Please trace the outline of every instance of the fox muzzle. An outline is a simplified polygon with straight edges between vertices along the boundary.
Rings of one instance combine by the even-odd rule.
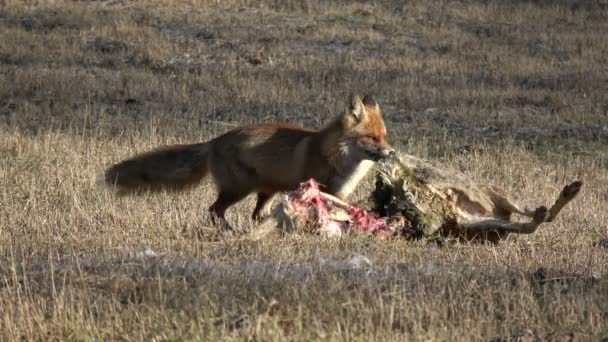
[[[392,159],[395,155],[395,150],[393,149],[387,150],[389,149],[380,149],[376,150],[368,150],[366,151],[368,155],[372,160],[376,161]]]

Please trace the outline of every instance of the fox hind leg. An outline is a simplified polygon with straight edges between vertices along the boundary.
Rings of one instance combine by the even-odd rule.
[[[220,191],[216,200],[209,209],[209,211],[213,223],[220,226],[227,233],[235,232],[234,231],[233,227],[230,226],[225,218],[225,212],[229,207],[238,202],[248,195],[248,192],[236,192]]]
[[[209,162],[210,170],[215,182],[218,191],[218,195],[216,200],[209,209],[213,221],[221,226],[225,233],[235,232],[234,230],[227,222],[225,218],[225,213],[228,208],[240,201],[255,190],[257,182],[257,178],[254,170],[249,168],[239,160],[233,157],[238,151],[228,148],[223,150],[219,148],[211,152]]]

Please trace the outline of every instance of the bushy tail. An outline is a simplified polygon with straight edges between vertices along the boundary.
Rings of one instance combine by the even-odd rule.
[[[175,190],[182,190],[198,184],[207,173],[208,169],[207,164],[210,143],[205,143],[188,145],[175,145],[163,147],[120,162],[107,169],[102,180],[103,185],[120,193],[136,192],[144,190],[157,191],[162,189]]]

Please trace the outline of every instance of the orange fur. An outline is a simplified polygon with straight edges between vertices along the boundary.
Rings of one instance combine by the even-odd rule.
[[[395,152],[387,141],[386,129],[379,107],[371,97],[367,96],[362,100],[354,96],[348,111],[320,130],[312,130],[284,124],[263,124],[235,129],[205,143],[190,145],[177,145],[146,153],[118,163],[107,170],[105,176],[105,184],[123,191],[147,189],[154,190],[163,188],[182,189],[197,184],[207,173],[211,173],[218,189],[218,197],[209,209],[213,217],[219,218],[226,228],[224,216],[226,209],[251,193],[257,193],[257,202],[252,217],[259,220],[262,213],[268,211],[274,193],[295,189],[301,182],[312,178],[324,186],[324,191],[344,199],[351,193],[376,160],[391,156]]]

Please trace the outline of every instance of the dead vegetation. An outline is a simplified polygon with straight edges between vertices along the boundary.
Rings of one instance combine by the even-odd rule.
[[[535,340],[559,337],[596,340],[608,337],[607,227],[608,59],[608,10],[604,1],[376,1],[373,5],[355,1],[126,1],[6,1],[0,1],[0,268],[0,339],[119,340],[219,339],[302,340],[480,340],[517,338]],[[117,199],[97,190],[94,183],[106,166],[133,154],[166,143],[199,141],[238,125],[264,121],[281,121],[318,127],[345,107],[342,100],[350,92],[374,94],[384,111],[392,145],[406,152],[463,172],[475,182],[509,189],[523,205],[535,205],[553,197],[569,179],[583,179],[585,188],[556,221],[527,236],[514,236],[498,246],[459,244],[442,248],[422,243],[352,237],[331,241],[296,233],[279,240],[253,242],[246,240],[212,242],[215,232],[204,212],[215,194],[207,183],[189,194]],[[248,232],[251,200],[229,213],[229,220]],[[353,199],[362,199],[374,186],[370,178]]]

